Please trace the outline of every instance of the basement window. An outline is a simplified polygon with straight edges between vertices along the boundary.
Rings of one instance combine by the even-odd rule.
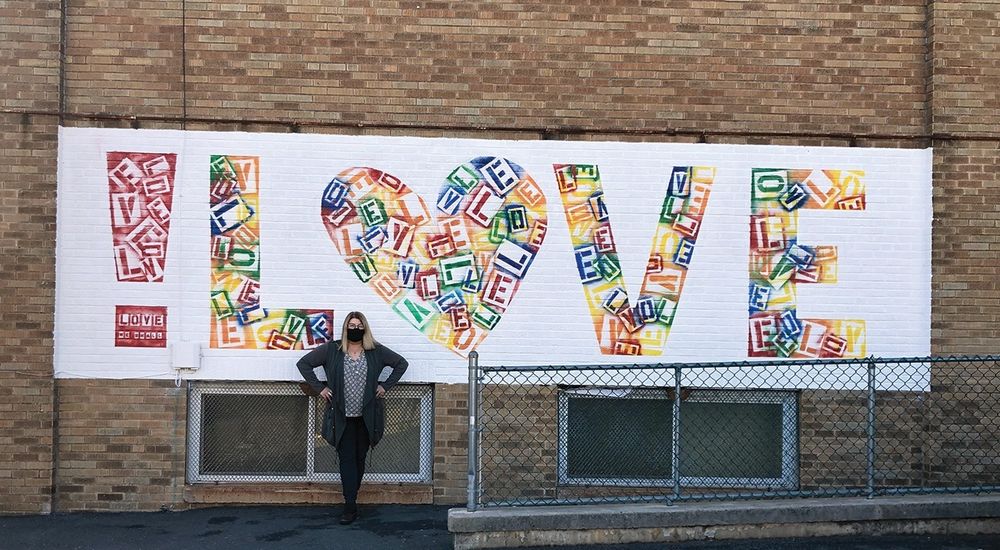
[[[646,388],[573,388],[559,392],[558,478],[561,485],[672,487],[675,466],[674,445],[676,441],[681,485],[689,487],[729,487],[775,489],[794,488],[797,484],[797,400],[794,392],[741,390],[694,390],[682,393],[680,430],[673,430],[673,390]]]
[[[281,383],[215,382],[194,382],[189,386],[187,479],[191,483],[222,482],[339,482],[339,470],[336,452],[320,435],[322,416],[325,404],[321,399],[305,396],[296,384]],[[364,480],[376,482],[430,483],[433,460],[433,387],[426,385],[399,384],[386,394],[386,432],[379,445],[370,450]]]

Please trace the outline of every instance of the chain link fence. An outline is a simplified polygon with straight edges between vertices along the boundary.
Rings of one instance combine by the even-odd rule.
[[[876,495],[942,492],[988,492],[1000,489],[1000,356],[640,365],[479,367],[477,354],[470,357],[469,507],[610,502],[671,502],[684,500]]]
[[[339,482],[339,466],[336,450],[322,439],[320,432],[325,401],[304,395],[298,384],[237,382],[193,382],[189,384],[188,444],[187,478],[190,483],[221,482]],[[430,483],[432,476],[433,454],[433,390],[432,386],[399,384],[386,393],[386,425],[383,440],[370,451],[365,476],[365,481],[398,483]]]

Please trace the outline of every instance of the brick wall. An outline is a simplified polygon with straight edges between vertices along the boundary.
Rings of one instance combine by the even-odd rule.
[[[1000,248],[1000,177],[996,168],[1000,160],[997,139],[984,141],[954,140],[935,142],[934,175],[934,215],[932,267],[933,278],[932,309],[932,340],[936,353],[997,353],[997,327],[1000,320],[1000,287],[995,272],[997,253]],[[1000,119],[1000,45],[996,40],[995,22],[997,6],[996,2],[934,2],[931,14],[931,64],[934,70],[928,83],[933,131],[938,133],[993,135]]]
[[[3,328],[0,351],[0,487],[0,511],[14,513],[47,512],[51,510],[53,392],[52,369],[55,265],[54,267],[56,118],[2,113],[0,117],[0,293],[0,324]],[[0,109],[51,110],[58,105],[58,1],[9,4],[0,5],[0,35],[4,35],[4,46],[0,51]]]
[[[57,501],[59,511],[95,510],[110,511],[156,510],[181,505],[185,476],[187,404],[186,389],[176,387],[172,381],[58,379],[59,418]]]
[[[59,42],[59,16],[60,2],[56,0],[12,3],[4,3],[0,8],[0,31],[4,36],[4,47],[0,52],[0,69],[5,76],[0,83],[0,107],[10,109],[49,110],[58,109]],[[4,143],[12,143],[5,139]]]
[[[435,504],[453,504],[465,502],[467,498],[468,446],[468,421],[467,417],[468,395],[467,385],[455,384],[437,384],[435,388],[435,417],[434,432],[435,438],[433,479]]]
[[[936,354],[997,353],[997,328],[1000,317],[1000,285],[996,276],[997,252],[1000,248],[1000,178],[996,168],[1000,160],[997,139],[936,140],[934,160],[934,219],[932,255],[932,344]],[[993,135],[1000,118],[1000,49],[992,25],[996,18],[996,2],[933,2],[930,17],[930,64],[933,69],[927,84],[932,130],[938,133],[968,135]],[[999,428],[997,424],[999,372],[964,366],[934,371],[932,382],[935,391],[924,415],[924,433],[940,435],[929,443],[920,463],[927,484],[946,485],[960,478],[983,484],[997,484],[998,468],[981,459],[991,452],[987,442],[997,441]]]
[[[996,142],[951,141],[942,143],[935,149],[934,170],[934,220],[932,254],[932,344],[935,352],[946,354],[975,353],[997,353],[997,328],[1000,324],[1000,284],[996,272],[1000,238],[1000,176],[996,168],[1000,163],[1000,153]]]
[[[1000,436],[1000,376],[993,362],[968,361],[964,363],[935,365],[932,371],[932,392],[906,392],[878,391],[876,397],[876,440],[875,487],[943,487],[995,485],[1000,475],[996,442]],[[800,478],[803,489],[821,489],[833,487],[864,487],[866,483],[867,393],[860,392],[803,391],[800,398]],[[913,374],[912,366],[898,365],[879,368],[877,381],[889,376],[904,377]]]
[[[912,134],[926,131],[991,134],[1000,120],[1000,53],[994,34],[996,2],[885,2],[849,3],[771,2],[644,2],[483,4],[472,2],[250,2],[226,5],[176,1],[148,3],[122,1],[69,3],[67,75],[67,111],[220,118],[236,122],[187,126],[219,130],[282,131],[282,126],[240,124],[246,118],[374,124],[496,126],[526,129],[496,137],[537,137],[539,127],[598,128],[573,139],[672,139],[621,136],[615,129],[701,128],[706,130]],[[53,389],[51,375],[54,262],[55,117],[2,113],[0,119],[0,287],[3,347],[0,351],[0,469],[0,511],[45,512],[51,508]],[[58,497],[66,509],[151,509],[179,501],[183,442],[173,424],[184,409],[171,386],[158,383],[60,380]],[[995,269],[1000,237],[996,141],[935,141],[932,341],[934,353],[995,352],[1000,301]],[[58,107],[59,1],[33,1],[0,6],[0,30],[11,47],[0,50],[0,108],[51,111]],[[458,502],[464,498],[464,389],[459,385],[437,388],[435,502]],[[709,141],[844,145],[845,139],[790,137],[782,140],[738,135]],[[113,415],[132,406],[166,415],[141,428]],[[867,145],[914,147],[924,143],[903,138],[858,142]],[[416,130],[386,133],[482,136],[477,131]],[[140,432],[79,439],[96,429]],[[124,467],[94,472],[98,461]],[[186,44],[187,72],[183,73],[181,40]],[[370,132],[340,128],[314,131]]]
[[[509,385],[502,383],[487,384],[482,387],[479,425],[482,429],[481,435],[480,487],[483,502],[495,502],[522,499],[556,498],[556,475],[558,415],[557,387],[538,384],[538,379],[529,379],[533,385]]]
[[[708,6],[695,2],[649,4],[631,0],[591,4],[548,1],[498,5],[478,3],[409,1],[324,3],[300,0],[286,2],[186,3],[187,115],[198,117],[339,121],[348,123],[530,127],[637,128],[692,127],[796,131],[918,133],[924,121],[924,2],[913,0],[864,6],[797,2],[719,3]],[[180,78],[180,1],[138,5],[122,0],[94,5],[74,5],[70,12],[70,108],[80,111],[176,114]]]
[[[1000,92],[996,85],[1000,72],[1000,46],[997,42],[995,25],[997,8],[996,1],[960,2],[931,2],[930,25],[932,32],[930,41],[932,73],[929,83],[933,105],[932,118],[935,132],[965,134],[992,134],[1000,117]]]
[[[1000,480],[1000,461],[996,461],[997,443],[1000,439],[1000,373],[994,365],[985,365],[972,362],[952,365],[936,370],[932,373],[933,392],[926,401],[922,417],[925,446],[920,464],[925,484],[933,486],[953,486],[959,483],[970,485],[997,485]]]
[[[145,115],[180,115],[182,111],[182,33],[181,2],[170,0],[146,3],[138,3],[125,0],[115,0],[108,2],[70,2],[67,19],[66,80],[67,108],[69,112],[107,113]]]
[[[866,480],[867,394],[862,391],[835,391],[812,390],[801,392],[799,406],[799,477],[802,490],[821,490],[839,486],[854,487],[864,487]]]

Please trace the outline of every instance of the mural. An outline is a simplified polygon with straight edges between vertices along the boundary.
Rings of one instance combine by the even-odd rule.
[[[343,256],[353,273],[398,314],[427,338],[463,356],[477,347],[496,326],[514,298],[544,240],[548,228],[545,197],[538,185],[522,167],[504,158],[482,156],[454,168],[441,185],[433,218],[422,198],[396,176],[373,168],[355,167],[343,171],[326,186],[322,197],[321,214],[323,223],[338,252]]]
[[[799,319],[796,303],[796,284],[831,284],[837,282],[837,248],[833,246],[811,246],[798,242],[798,212],[802,209],[861,211],[866,207],[864,172],[859,170],[783,169],[754,168],[752,172],[750,231],[749,335],[748,342],[748,356],[753,357],[831,358],[850,357],[864,357],[866,353],[866,324],[864,320]]]
[[[245,380],[299,380],[294,364],[304,351],[340,336],[334,311],[364,311],[380,340],[408,357],[407,382],[466,383],[468,356],[475,349],[482,365],[613,364],[920,356],[930,353],[931,150],[543,140],[539,141],[384,136],[61,128],[59,141],[55,337],[56,377]],[[860,379],[838,367],[816,366],[833,374],[799,377],[795,387],[850,388]],[[900,382],[900,389],[925,389],[929,375]]]
[[[630,302],[624,281],[597,165],[557,165],[553,166],[575,256],[575,264],[592,318],[601,353],[609,355],[660,355],[668,338],[707,205],[716,168],[700,166],[675,166],[667,177],[659,219],[639,297],[634,306]]]
[[[331,339],[333,332],[333,311],[296,309],[267,309],[261,304],[259,170],[259,157],[212,155],[210,173],[211,288],[210,292],[212,317],[210,347],[221,348],[282,350],[314,348]]]
[[[162,282],[167,250],[176,166],[176,154],[125,152],[108,152],[106,156],[108,189],[116,275],[118,281],[145,282]]]

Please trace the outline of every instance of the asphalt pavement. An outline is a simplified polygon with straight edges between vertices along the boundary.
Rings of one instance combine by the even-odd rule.
[[[447,507],[424,505],[361,505],[361,519],[349,526],[338,525],[339,507],[280,507],[274,506],[205,508],[174,512],[98,513],[73,513],[38,516],[0,516],[0,549],[23,550],[182,550],[200,548],[216,550],[291,549],[361,549],[443,550],[452,548],[452,539],[447,530]],[[561,547],[566,549],[635,550],[669,549],[688,550],[792,550],[1000,550],[1000,536],[902,535],[870,537],[837,537],[617,545]]]

